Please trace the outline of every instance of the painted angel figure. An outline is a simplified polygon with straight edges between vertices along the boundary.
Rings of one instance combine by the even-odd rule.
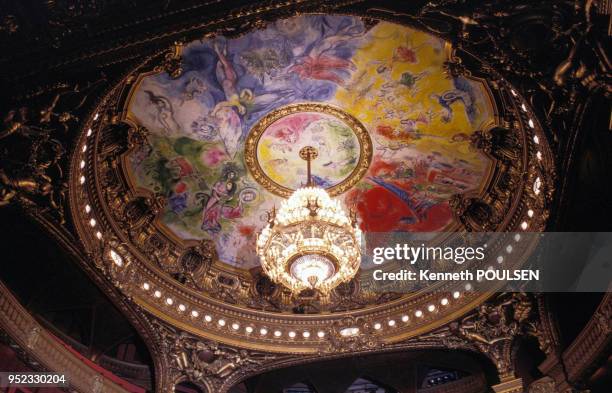
[[[213,46],[218,58],[216,69],[216,75],[226,97],[225,101],[218,102],[211,112],[211,115],[216,119],[220,137],[224,143],[225,149],[229,157],[234,158],[243,132],[243,125],[242,116],[246,115],[247,109],[245,105],[253,100],[253,93],[248,89],[244,89],[238,93],[237,84],[238,78],[233,65],[227,55],[227,46],[221,47],[219,43],[215,42]]]
[[[354,63],[340,55],[338,49],[343,44],[364,34],[365,30],[353,23],[339,30],[336,34],[323,38],[312,44],[302,56],[296,59],[296,63],[288,69],[291,72],[296,72],[301,78],[308,79],[331,81],[339,85],[345,85],[352,71],[356,68]]]

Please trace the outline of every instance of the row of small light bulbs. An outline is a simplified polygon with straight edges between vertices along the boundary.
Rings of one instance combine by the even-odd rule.
[[[240,323],[236,322],[231,323],[229,326],[227,320],[223,318],[218,318],[216,321],[217,327],[223,328],[227,326],[237,332],[240,330]],[[154,298],[161,299],[162,297],[162,292],[158,289],[152,290],[151,284],[145,281],[142,285],[143,290],[150,293]],[[206,324],[212,324],[215,320],[210,314],[203,315],[203,319]],[[270,332],[267,327],[259,327],[259,333],[262,337],[267,336]],[[248,325],[244,327],[245,334],[251,334],[255,332],[255,327]],[[187,306],[181,303],[176,306],[178,311],[182,313],[187,311]],[[173,298],[167,297],[164,301],[167,306],[172,306],[176,303]],[[190,315],[193,319],[200,317],[200,312],[194,309],[190,311]],[[277,338],[282,337],[283,333],[282,331],[277,329],[272,332],[272,335]],[[302,337],[306,339],[311,338],[311,332],[306,330],[301,332]],[[326,335],[325,331],[319,330],[315,336],[322,340]],[[294,331],[290,331],[287,333],[290,338],[296,338],[298,334]]]
[[[116,265],[120,267],[123,266],[123,259],[115,250],[111,249],[109,255]],[[223,328],[227,325],[227,321],[223,317],[216,320],[218,327]],[[430,313],[436,312],[439,308],[432,303],[427,306],[426,310]],[[385,322],[391,328],[397,327],[398,322],[394,319],[390,319]],[[450,304],[449,298],[444,297],[440,299],[440,306],[444,307]],[[252,326],[248,325],[244,327],[245,334],[252,334],[256,329]],[[161,290],[153,290],[150,294],[159,300],[162,296]],[[187,306],[181,303],[177,305],[177,310],[182,313],[187,311]],[[422,310],[418,309],[414,311],[415,318],[422,318],[425,314]],[[404,323],[408,323],[411,319],[407,313],[398,318]],[[375,330],[382,330],[384,326],[382,322],[376,322],[372,325]],[[202,317],[207,324],[213,323],[213,317],[207,314]],[[269,332],[267,327],[261,327],[258,332],[262,336],[266,336]],[[147,292],[151,291],[151,285],[145,281],[142,285],[142,289]],[[234,322],[229,327],[235,331],[240,331],[240,323]],[[169,306],[173,306],[175,302],[173,298],[167,297],[164,303]],[[301,332],[304,339],[309,339],[311,336],[311,332],[306,330]],[[455,290],[452,294],[452,299],[459,299],[461,296],[461,292]],[[325,338],[326,334],[324,330],[319,330],[316,336],[320,339]],[[198,318],[201,314],[196,310],[192,310],[190,314],[192,318]],[[283,333],[280,329],[273,332],[274,337],[278,338],[282,337]],[[297,337],[297,333],[292,330],[287,333],[289,338],[293,339]],[[507,254],[512,253],[513,248],[510,243],[505,250]],[[465,287],[466,292],[472,290],[473,288],[471,283],[467,283]],[[521,239],[520,234],[515,234],[514,239],[518,243]],[[499,255],[498,258],[499,263],[503,262],[503,256]],[[488,269],[494,269],[491,265]],[[360,332],[356,329],[356,333]]]
[[[113,249],[109,250],[109,256],[114,263],[119,267],[121,267],[124,265],[122,256],[118,252]],[[81,152],[83,156],[79,164],[79,168],[82,172],[86,167],[85,156],[88,147],[86,142],[81,148]],[[94,228],[98,225],[95,217],[90,217],[88,222],[91,227]],[[89,216],[92,212],[92,208],[90,204],[86,204],[84,208],[85,213]],[[81,173],[79,180],[80,184],[84,186],[86,179],[85,174]],[[102,240],[103,238],[102,232],[98,231],[95,232],[95,236],[98,240]],[[87,138],[91,137],[94,134],[92,128],[88,128],[86,135]],[[99,116],[99,113],[96,113],[93,118],[94,121],[98,120]]]
[[[541,188],[542,182],[540,177],[537,177],[534,182],[533,187],[533,192],[537,195],[541,192]],[[530,117],[528,117],[528,126],[533,130],[535,130],[535,125],[534,120]],[[543,158],[541,150],[536,150],[536,157],[538,161],[541,161]],[[528,110],[526,105],[523,101],[520,106],[520,107],[523,112],[527,114]],[[533,137],[533,142],[537,145],[541,144],[540,143],[539,137],[535,134]],[[518,93],[514,89],[510,89],[510,91],[513,96],[518,98]],[[527,227],[524,221],[521,226],[524,231]],[[532,213],[530,217],[534,214]]]
[[[534,182],[533,187],[533,191],[537,196],[541,191],[541,181],[540,177],[537,177]],[[525,232],[529,227],[529,223],[526,219],[520,224],[520,228]],[[513,244],[508,244],[505,249],[506,254],[511,254],[513,250]],[[535,124],[532,118],[528,118],[528,124],[531,129],[535,129]],[[527,209],[527,214],[528,218],[533,218],[535,212],[531,209]],[[527,114],[528,110],[524,102],[522,102],[520,107],[523,112]],[[499,264],[503,263],[504,259],[504,255],[499,255],[496,260]],[[542,155],[541,151],[537,150],[536,153],[536,157],[540,162],[542,159]],[[533,141],[537,146],[540,143],[538,135],[534,135]],[[521,238],[520,234],[515,234],[514,238],[515,242],[519,242]],[[513,96],[518,98],[518,93],[513,89],[509,90]],[[489,266],[488,269],[490,270],[494,270],[494,266]]]
[[[533,184],[533,191],[535,195],[539,195],[541,191],[542,181],[540,177],[536,177]],[[525,220],[520,224],[520,228],[524,231],[528,230],[529,225],[529,221]],[[534,120],[530,117],[528,117],[528,126],[533,130],[535,130],[535,125]],[[528,110],[525,102],[522,102],[520,107],[523,112],[527,114]],[[538,161],[541,161],[543,157],[540,150],[536,150],[536,157]],[[539,145],[540,141],[538,135],[534,134],[533,141],[535,145]],[[528,218],[533,218],[535,212],[531,209],[528,209],[527,214]],[[511,94],[518,99],[518,93],[514,89],[510,89]],[[512,252],[512,246],[508,245],[505,250],[508,254]],[[497,259],[498,263],[503,263],[503,256],[499,255]],[[515,237],[515,241],[519,241],[521,236],[517,234]]]
[[[449,305],[451,301],[448,297],[444,297],[440,299],[440,305],[444,307]],[[426,308],[427,312],[432,313],[436,312],[438,308],[435,304],[431,303]],[[386,321],[387,327],[393,328],[397,326],[397,321],[394,319],[390,319]],[[419,309],[414,311],[414,316],[417,318],[421,318],[425,316],[425,312]],[[410,317],[407,313],[400,316],[401,322],[406,323],[410,322]],[[375,330],[382,330],[384,327],[381,322],[376,322],[372,325]],[[453,299],[459,299],[461,295],[460,291],[455,291],[451,294]],[[466,286],[466,290],[470,290],[472,285],[468,283]]]
[[[79,178],[79,184],[84,185],[86,181],[86,177],[83,171],[86,165],[85,154],[88,148],[87,142],[81,147],[81,152],[83,156],[79,164],[79,168],[81,171],[81,175]],[[94,228],[98,225],[95,217],[90,217],[88,222],[91,227]],[[88,216],[91,214],[92,210],[91,206],[87,203],[84,208],[85,212]],[[89,128],[86,134],[87,139],[93,135],[93,128]],[[96,231],[95,235],[98,240],[102,240],[103,236],[100,231]],[[98,120],[99,116],[99,113],[96,113],[93,118],[94,121]]]
[[[236,332],[240,331],[240,322],[232,322],[229,326],[226,319],[222,317],[215,320],[219,328],[224,328],[227,326]],[[162,293],[160,289],[153,290],[151,284],[144,282],[141,287],[146,292],[150,293],[151,296],[157,299],[162,299]],[[208,314],[204,314],[203,319],[206,324],[213,324],[215,318]],[[256,328],[250,325],[244,326],[244,332],[249,335],[255,332]],[[439,308],[433,303],[428,305],[426,309],[429,313],[435,313]],[[313,337],[312,333],[308,330],[301,331],[301,335],[305,340]],[[166,297],[164,301],[166,305],[171,307],[175,305],[175,300],[171,297]],[[260,336],[265,337],[270,333],[267,327],[260,327],[259,332]],[[180,303],[175,308],[181,313],[187,312],[187,305]],[[451,301],[446,296],[440,300],[440,305],[444,307],[449,305]],[[414,313],[414,317],[421,318],[425,316],[425,312],[417,308]],[[295,330],[289,330],[286,335],[291,339],[297,338],[298,334]],[[410,320],[409,314],[402,314],[399,319],[404,323],[408,323]],[[200,312],[194,309],[190,311],[190,316],[195,319],[200,317]],[[372,325],[375,330],[383,330],[383,322],[376,322]],[[326,332],[320,329],[316,334],[316,338],[323,339],[326,337]],[[390,327],[396,327],[398,322],[394,319],[390,319],[385,322]],[[278,329],[272,333],[275,338],[279,338],[283,336],[283,331]],[[452,293],[452,299],[458,299],[462,295],[458,290]],[[469,283],[465,285],[467,291],[471,290],[472,286]],[[113,250],[111,250],[111,257],[117,264],[117,258],[113,257]]]

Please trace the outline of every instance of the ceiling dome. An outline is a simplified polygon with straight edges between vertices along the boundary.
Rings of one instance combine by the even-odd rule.
[[[320,155],[311,165],[315,185],[326,190],[346,210],[356,210],[360,230],[365,234],[380,233],[540,230],[546,223],[546,201],[551,191],[547,174],[553,162],[544,135],[523,98],[489,67],[436,36],[396,23],[343,15],[304,15],[277,20],[240,35],[207,34],[205,38],[175,46],[138,66],[101,100],[96,113],[88,120],[72,163],[71,203],[78,232],[103,275],[143,309],[186,330],[217,341],[253,348],[304,353],[337,350],[332,346],[349,339],[353,345],[371,347],[401,340],[442,324],[483,301],[487,295],[470,290],[470,285],[450,283],[438,286],[434,294],[368,291],[357,279],[338,286],[324,299],[306,289],[296,296],[267,279],[256,254],[256,236],[267,224],[268,212],[303,185],[307,173],[298,153],[305,146],[314,146]],[[512,245],[514,255],[529,254],[530,244],[524,241]],[[314,261],[333,274],[334,262]],[[360,265],[362,276],[373,266]]]

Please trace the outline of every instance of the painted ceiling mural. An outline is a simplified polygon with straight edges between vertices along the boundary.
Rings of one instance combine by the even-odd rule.
[[[151,131],[147,145],[129,155],[130,176],[135,186],[164,196],[168,201],[161,221],[177,236],[184,239],[214,239],[222,261],[235,267],[250,268],[259,264],[254,251],[256,234],[265,225],[266,213],[283,199],[255,180],[245,163],[245,142],[254,126],[270,113],[288,105],[303,103],[322,103],[341,110],[358,120],[368,131],[373,153],[367,170],[355,185],[337,197],[348,207],[356,207],[363,231],[440,231],[454,221],[448,202],[453,194],[476,191],[482,187],[490,164],[486,157],[468,147],[470,134],[493,123],[493,108],[485,86],[479,82],[447,76],[442,65],[448,56],[442,39],[397,24],[381,22],[368,29],[359,17],[348,16],[301,16],[283,20],[234,39],[220,37],[192,42],[183,51],[183,74],[176,80],[164,73],[145,76],[136,87],[128,104],[128,118]],[[351,176],[360,159],[363,145],[349,124],[331,114],[303,111],[277,119],[262,134],[257,146],[257,161],[265,175],[274,182],[293,189],[305,182],[305,163],[297,157],[299,149],[306,144],[315,146],[320,153],[313,165],[314,180],[323,187],[333,186]]]

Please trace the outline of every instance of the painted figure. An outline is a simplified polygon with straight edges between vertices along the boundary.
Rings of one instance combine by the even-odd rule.
[[[221,231],[221,227],[220,220],[223,218],[228,219],[239,218],[242,214],[242,203],[239,199],[237,207],[230,206],[226,203],[233,199],[237,188],[236,181],[236,173],[230,170],[218,181],[212,187],[211,193],[206,200],[202,215],[202,222],[201,229],[209,233],[217,233]]]
[[[239,142],[242,137],[242,121],[241,116],[245,115],[246,111],[244,103],[252,100],[253,96],[252,92],[247,89],[242,90],[239,95],[236,87],[237,79],[237,75],[232,64],[226,56],[226,47],[220,48],[219,44],[215,42],[214,49],[219,59],[217,64],[216,71],[217,78],[227,99],[216,104],[211,113],[217,122],[220,136],[225,146],[227,154],[233,159],[237,151]]]
[[[174,117],[174,112],[172,104],[170,100],[164,96],[158,95],[149,90],[144,90],[150,102],[156,110],[156,114],[155,118],[158,123],[162,126],[166,135],[169,135],[175,132],[179,131],[179,126]]]
[[[309,51],[301,57],[297,58],[294,65],[288,69],[291,72],[295,72],[302,78],[327,81],[333,82],[339,85],[344,85],[347,79],[356,68],[353,62],[349,59],[340,56],[342,44],[363,35],[364,30],[355,24],[351,23],[334,34],[324,38],[316,45],[312,45]]]

